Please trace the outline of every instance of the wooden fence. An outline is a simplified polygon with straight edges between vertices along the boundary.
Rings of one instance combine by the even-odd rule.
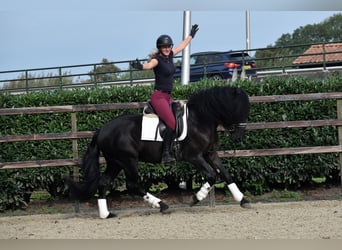
[[[315,120],[289,121],[248,123],[247,130],[290,128],[298,128],[328,126],[337,126],[338,130],[338,145],[306,147],[259,149],[218,151],[220,157],[244,157],[257,156],[280,155],[303,154],[328,153],[338,153],[340,162],[341,174],[341,184],[342,182],[342,92],[331,92],[329,93],[299,94],[291,95],[257,96],[251,96],[249,101],[253,104],[260,103],[272,103],[288,101],[336,100],[337,104],[337,119]],[[8,162],[4,162],[0,163],[0,169],[28,168],[33,167],[77,166],[79,159],[78,145],[77,140],[83,138],[91,138],[95,131],[77,131],[77,113],[82,112],[106,110],[135,109],[144,108],[145,102],[136,102],[132,103],[98,104],[59,106],[19,108],[14,108],[0,109],[0,115],[18,115],[52,113],[71,113],[71,131],[63,133],[49,133],[39,134],[17,135],[0,136],[0,143],[24,141],[49,140],[68,139],[72,140],[73,159],[38,160],[34,161]],[[78,168],[74,167],[74,175],[78,175]],[[224,130],[220,126],[218,130]],[[103,157],[99,161],[104,162]]]

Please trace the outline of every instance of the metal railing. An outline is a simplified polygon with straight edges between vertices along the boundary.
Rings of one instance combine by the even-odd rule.
[[[41,68],[37,68],[18,70],[0,71],[0,92],[23,93],[42,90],[55,89],[84,88],[99,86],[127,85],[152,84],[154,80],[152,71],[138,71],[131,69],[129,64],[130,60],[124,61],[109,62],[104,59],[102,63],[85,64],[64,66]],[[324,48],[322,53],[313,53],[303,55],[304,51],[312,45],[319,45],[317,44],[303,44],[301,45],[295,45],[270,48],[264,48],[245,50],[238,50],[241,52],[245,52],[255,56],[253,57],[257,66],[257,77],[260,78],[267,76],[311,72],[325,72],[329,71],[342,70],[342,59],[333,63],[326,60],[327,55],[333,54],[340,58],[342,58],[342,50],[327,52]],[[291,64],[298,56],[312,56],[317,55],[322,56],[322,63],[318,64],[307,64],[297,65]],[[269,57],[260,55],[261,53],[265,55],[267,51],[276,56]],[[181,57],[176,57],[175,60],[179,65]],[[323,46],[330,44],[326,42]],[[148,59],[141,59],[142,62]],[[239,51],[230,51],[234,53]]]

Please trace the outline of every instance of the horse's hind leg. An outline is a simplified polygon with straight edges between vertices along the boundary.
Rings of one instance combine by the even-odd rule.
[[[137,165],[138,164],[136,160],[132,159],[129,164],[126,161],[124,172],[125,170],[126,184],[126,188],[131,192],[142,197],[142,198],[154,208],[160,208],[160,212],[164,213],[170,207],[160,199],[149,193],[144,190],[140,184],[138,172]]]
[[[129,191],[135,194],[140,196],[148,203],[154,208],[160,208],[160,212],[164,213],[170,207],[160,199],[149,193],[144,190],[139,183],[138,178],[134,177],[130,175],[128,177],[126,174],[126,186]]]
[[[216,174],[214,170],[202,156],[198,156],[197,158],[192,159],[192,161],[191,161],[198,169],[202,171],[202,173],[206,176],[207,182],[203,184],[199,191],[195,194],[192,196],[192,200],[189,206],[193,206],[207,197],[210,191],[215,183],[215,180]]]
[[[99,183],[99,189],[98,187],[99,193],[98,204],[99,212],[99,216],[104,219],[107,218],[111,218],[117,216],[108,210],[107,203],[106,194],[107,192],[111,187],[112,182],[117,176],[121,170],[120,168],[113,163],[107,163],[107,167],[104,173],[101,175]]]

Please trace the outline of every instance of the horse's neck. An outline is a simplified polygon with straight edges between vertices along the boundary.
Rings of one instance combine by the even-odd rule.
[[[191,112],[189,112],[188,124],[189,128],[194,127],[196,127],[196,131],[197,129],[199,133],[203,133],[207,134],[212,133],[216,133],[218,128],[219,124],[215,122],[208,119],[207,119],[204,121],[198,117],[194,115],[191,115]]]

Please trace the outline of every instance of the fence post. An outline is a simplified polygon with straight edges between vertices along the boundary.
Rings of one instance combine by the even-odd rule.
[[[322,57],[323,61],[323,69],[325,72],[326,68],[326,50],[325,43],[323,43],[322,46],[322,53],[323,59]]]
[[[64,88],[63,87],[62,84],[63,86],[63,82],[62,69],[60,66],[58,70],[59,74],[59,81],[60,89]]]
[[[73,160],[78,161],[79,156],[78,155],[78,143],[77,139],[72,139],[72,144]],[[77,131],[77,114],[76,112],[72,112],[71,115],[71,121],[72,129],[71,127],[72,133],[76,133]],[[73,178],[75,182],[78,182],[79,180],[79,170],[78,165],[77,165],[73,167]],[[75,212],[78,213],[80,212],[80,203],[77,199],[77,201],[75,201]]]
[[[209,194],[209,207],[215,207],[216,203],[215,202],[215,186],[213,186],[210,191]]]
[[[129,67],[129,75],[130,85],[132,85],[133,81],[133,76],[132,67]]]
[[[94,74],[93,72],[94,76],[94,85],[97,86],[97,74],[96,70],[97,70],[96,64],[94,64],[93,66],[93,70]]]
[[[25,85],[26,93],[29,93],[29,85],[28,76],[28,72],[29,71],[25,70]]]
[[[285,74],[286,73],[285,68],[287,66],[284,65],[285,63],[284,47],[285,46],[281,46],[282,53],[281,60],[282,61],[281,64],[282,70],[282,74]]]
[[[337,117],[338,119],[342,119],[342,99],[338,99],[340,100],[337,100]],[[340,147],[342,148],[342,126],[338,126],[338,138]],[[340,173],[341,183],[341,189],[342,187],[342,151],[341,153],[340,151],[339,156]]]

